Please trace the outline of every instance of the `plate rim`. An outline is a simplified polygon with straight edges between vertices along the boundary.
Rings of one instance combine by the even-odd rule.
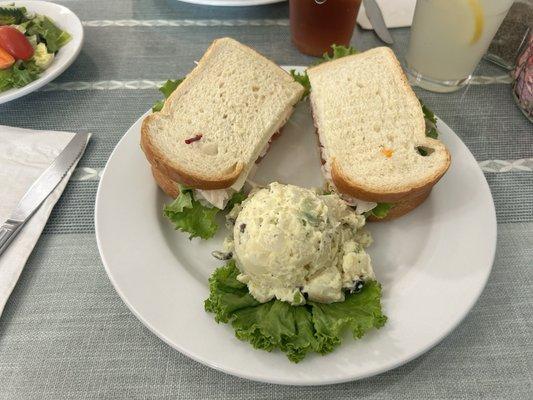
[[[31,5],[44,5],[44,7],[49,7],[54,8],[59,11],[65,12],[71,15],[80,29],[79,42],[70,55],[60,67],[53,71],[47,76],[42,76],[26,85],[20,88],[10,89],[4,92],[0,92],[0,104],[4,104],[22,97],[34,92],[38,90],[47,84],[54,80],[69,68],[77,58],[83,46],[84,40],[84,30],[82,22],[76,14],[67,7],[61,4],[53,3],[48,1],[32,0],[14,0],[12,1],[0,1],[0,5],[15,3],[15,6],[19,4],[28,8],[31,13]]]
[[[377,368],[367,373],[320,381],[306,381],[300,382],[289,379],[270,379],[243,372],[230,367],[223,366],[193,354],[183,347],[173,342],[165,335],[152,326],[130,302],[123,292],[112,274],[102,248],[102,240],[99,232],[99,220],[101,189],[104,182],[109,163],[133,126],[137,125],[152,110],[148,110],[131,125],[114,148],[107,161],[99,183],[96,196],[94,217],[95,223],[95,235],[99,253],[107,275],[119,296],[136,318],[155,335],[172,348],[200,363],[214,369],[237,377],[259,382],[283,385],[298,386],[322,386],[355,381],[378,375],[397,368],[410,362],[430,350],[451,334],[466,318],[479,299],[485,288],[493,267],[497,246],[497,225],[496,212],[493,197],[485,177],[476,159],[461,138],[447,124],[437,117],[438,121],[451,131],[468,151],[468,155],[475,163],[477,171],[483,179],[490,195],[490,223],[493,227],[488,248],[492,248],[489,267],[477,291],[465,309],[464,314],[439,335],[435,336],[426,346],[420,348],[408,357],[393,364]],[[282,66],[283,69],[300,68],[305,69],[305,66]]]

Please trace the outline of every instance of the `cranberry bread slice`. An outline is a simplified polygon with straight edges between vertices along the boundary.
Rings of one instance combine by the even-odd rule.
[[[214,41],[194,69],[167,99],[162,110],[151,114],[144,119],[141,131],[141,145],[150,163],[168,178],[194,188],[209,190],[233,187],[239,190],[257,159],[267,145],[272,135],[284,125],[292,113],[293,107],[301,98],[304,88],[277,65],[253,50],[230,38],[223,38]]]

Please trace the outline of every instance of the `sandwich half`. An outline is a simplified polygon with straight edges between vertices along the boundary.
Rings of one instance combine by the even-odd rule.
[[[248,47],[230,38],[223,38],[214,41],[194,69],[179,85],[166,100],[161,111],[150,114],[143,121],[141,131],[141,146],[152,167],[153,175],[160,186],[169,194],[178,194],[177,184],[192,189],[195,200],[222,210],[234,193],[240,191],[249,175],[253,172],[255,163],[267,150],[272,137],[280,130],[292,114],[294,105],[301,99],[304,88],[287,73],[274,63]]]
[[[426,123],[420,102],[412,90],[394,54],[389,48],[381,47],[318,65],[307,70],[312,90],[310,96],[314,122],[317,129],[323,164],[323,171],[326,179],[335,190],[360,213],[371,213],[376,207],[386,204],[390,210],[385,220],[401,216],[415,208],[427,198],[432,188],[446,172],[450,164],[450,154],[443,143],[426,135]]]

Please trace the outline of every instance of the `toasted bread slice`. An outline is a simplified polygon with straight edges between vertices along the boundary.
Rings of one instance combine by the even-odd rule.
[[[425,136],[425,122],[420,103],[409,85],[398,61],[389,48],[380,47],[313,67],[307,71],[312,89],[310,98],[315,122],[320,140],[326,178],[331,180],[339,192],[365,201],[416,204],[423,201],[431,189],[446,172],[450,164],[450,155],[443,143]],[[428,152],[428,156],[422,156],[418,150],[419,146]],[[392,215],[405,209],[409,210],[415,207],[407,206],[396,210]]]
[[[223,38],[214,41],[197,65],[166,101],[162,110],[145,117],[141,131],[141,145],[150,163],[168,178],[198,189],[213,190],[242,185],[254,163],[268,143],[271,136],[281,128],[292,114],[293,108],[303,94],[304,88],[278,66],[253,50],[230,38]]]

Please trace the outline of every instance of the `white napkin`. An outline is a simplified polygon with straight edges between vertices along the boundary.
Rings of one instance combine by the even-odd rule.
[[[382,12],[387,27],[390,28],[407,27],[411,26],[415,10],[416,0],[376,0]],[[358,24],[364,29],[372,29],[371,24],[366,15],[363,4],[361,4],[357,19]]]
[[[7,219],[18,202],[31,185],[59,154],[73,137],[74,133],[51,131],[36,131],[16,128],[0,125],[0,225]],[[0,257],[0,315],[41,233],[55,204],[61,195],[77,162],[77,160],[67,174],[23,228]]]

